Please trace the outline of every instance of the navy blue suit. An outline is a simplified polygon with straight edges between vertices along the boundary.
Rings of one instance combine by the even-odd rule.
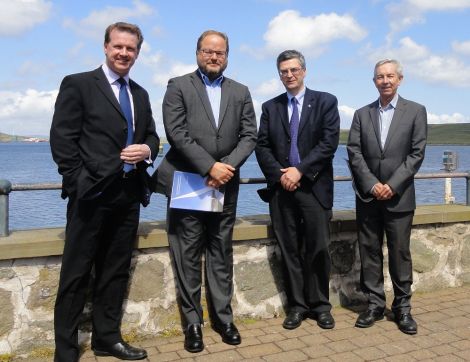
[[[288,98],[286,93],[279,95],[263,104],[256,150],[256,155],[260,166],[267,180],[268,186],[267,199],[269,199],[270,211],[274,233],[282,252],[286,272],[287,294],[290,311],[305,312],[310,311],[318,313],[330,310],[329,295],[329,286],[330,258],[328,249],[329,239],[329,222],[333,200],[333,170],[332,161],[338,145],[340,121],[336,97],[328,93],[311,90],[307,88],[304,97],[300,120],[297,145],[300,157],[300,164],[296,166],[303,175],[298,189],[291,192],[284,190],[280,184],[282,173],[280,169],[289,167],[289,153],[291,139],[287,108]]]

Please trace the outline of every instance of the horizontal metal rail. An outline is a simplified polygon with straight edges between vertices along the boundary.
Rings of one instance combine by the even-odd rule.
[[[9,235],[9,194],[13,191],[30,191],[53,190],[60,190],[62,186],[61,183],[45,183],[23,184],[11,184],[9,180],[0,180],[0,237]],[[418,180],[429,179],[462,178],[466,178],[466,205],[470,206],[470,172],[453,172],[451,173],[442,172],[438,173],[417,173],[414,178]],[[263,177],[256,178],[240,178],[240,184],[265,184],[267,180]],[[334,179],[335,182],[351,181],[353,179],[349,176],[335,176]]]

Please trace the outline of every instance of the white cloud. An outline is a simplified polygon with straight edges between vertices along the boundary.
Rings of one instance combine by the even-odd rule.
[[[54,104],[59,90],[47,91],[38,91],[33,89],[29,89],[24,92],[10,92],[0,91],[0,128],[2,132],[20,135],[48,135],[53,114]]]
[[[260,96],[268,97],[277,95],[278,94],[284,92],[284,89],[281,82],[278,78],[273,78],[260,84],[253,92],[254,93]]]
[[[352,120],[356,109],[348,106],[346,105],[342,105],[338,106],[338,108],[339,113],[340,117],[340,128],[349,130],[351,125]]]
[[[259,123],[262,111],[262,104],[264,101],[262,102],[255,98],[252,98],[253,105],[257,121],[257,127],[259,128],[260,121]]]
[[[391,18],[390,24],[391,32],[388,36],[389,42],[394,34],[402,31],[411,25],[425,22],[425,13],[432,11],[455,11],[469,9],[470,7],[470,0],[465,0],[403,0],[399,2],[392,3],[386,7]]]
[[[456,52],[465,55],[470,55],[470,41],[460,42],[454,41],[452,44],[452,49]]]
[[[0,0],[0,36],[13,36],[21,34],[31,29],[35,26],[47,20],[50,14],[53,2],[41,0]]]
[[[153,83],[160,86],[166,86],[169,79],[174,77],[183,75],[188,73],[193,72],[197,69],[197,64],[190,64],[190,65],[178,62],[171,67],[171,69],[164,73],[156,73],[153,77]]]
[[[454,55],[438,55],[434,54],[426,47],[417,43],[409,37],[404,37],[399,42],[400,46],[396,48],[385,47],[376,49],[369,52],[368,57],[374,64],[378,59],[391,58],[400,60],[404,66],[405,80],[408,74],[420,79],[427,83],[438,83],[445,84],[456,87],[470,87],[470,66]]]
[[[365,29],[360,26],[352,16],[348,15],[339,15],[335,13],[323,14],[316,16],[302,16],[298,11],[292,10],[287,10],[280,13],[269,22],[268,28],[263,36],[265,43],[263,52],[269,54],[275,54],[286,49],[298,49],[311,56],[317,56],[324,52],[328,44],[333,41],[339,39],[347,39],[353,41],[358,41],[364,38],[367,33]],[[252,49],[246,46],[242,46],[242,50],[246,52],[255,54],[260,53],[259,49]]]
[[[459,113],[437,115],[437,114],[428,113],[427,118],[428,116],[428,123],[431,124],[438,124],[459,123],[470,123],[470,116],[465,116]]]
[[[154,11],[152,7],[140,0],[132,0],[133,7],[126,7],[108,6],[101,10],[92,11],[88,16],[78,21],[69,18],[65,20],[63,24],[66,28],[70,28],[78,34],[86,37],[98,39],[103,39],[104,31],[108,25],[118,21],[127,21],[131,18],[139,18],[152,15]]]
[[[429,124],[442,124],[465,123],[470,123],[470,116],[466,116],[460,113],[446,114],[434,114],[428,112],[427,116]],[[341,124],[340,128],[343,130],[350,130],[352,120],[356,109],[346,105],[339,105],[338,108],[341,120]]]
[[[470,0],[448,0],[444,1],[440,0],[408,0],[404,2],[407,3],[422,11],[436,11],[455,10],[459,10],[463,9],[470,8]]]

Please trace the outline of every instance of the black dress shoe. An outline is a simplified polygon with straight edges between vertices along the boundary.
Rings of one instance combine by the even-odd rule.
[[[323,329],[330,329],[334,328],[335,324],[334,318],[333,317],[329,311],[325,311],[327,312],[319,312],[316,317],[317,323],[318,326]]]
[[[241,342],[241,337],[237,328],[233,323],[227,323],[225,324],[218,324],[213,326],[214,330],[220,334],[222,338],[222,341],[230,345],[239,345]]]
[[[284,321],[282,325],[285,329],[289,329],[290,330],[298,328],[301,324],[302,322],[305,318],[304,314],[300,312],[292,311],[294,312],[289,312]]]
[[[124,360],[139,360],[143,359],[147,357],[147,353],[144,349],[138,348],[131,346],[125,342],[119,342],[111,346],[107,347],[98,346],[100,347],[95,346],[92,348],[96,356],[112,356],[119,359]]]
[[[201,352],[204,348],[202,332],[200,324],[192,324],[187,327],[185,334],[185,338],[184,347],[187,351],[192,353]]]
[[[399,328],[403,333],[413,335],[417,333],[417,324],[413,318],[412,317],[410,313],[403,313],[397,315],[396,320],[397,323]]]
[[[365,328],[371,327],[375,322],[384,318],[384,312],[383,310],[375,309],[370,309],[360,314],[357,319],[355,325],[356,327]]]

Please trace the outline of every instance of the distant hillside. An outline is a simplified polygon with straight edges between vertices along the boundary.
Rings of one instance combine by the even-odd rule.
[[[470,123],[462,123],[460,124],[434,124],[428,125],[428,144],[435,144],[433,145],[442,144],[470,145]],[[341,130],[340,135],[340,144],[346,144],[349,132],[349,130]]]
[[[434,124],[428,125],[428,144],[447,144],[466,145],[470,145],[470,123],[462,123],[458,124],[444,124],[440,125]],[[5,142],[24,141],[30,137],[8,135],[0,132],[0,142]],[[340,144],[346,144],[349,132],[349,130],[341,130],[340,135]],[[168,143],[167,142],[166,138],[160,135],[161,139],[160,140],[162,144]]]
[[[470,145],[470,123],[463,123],[461,124],[457,124],[429,125],[428,130],[428,143],[433,144],[455,144]]]
[[[22,141],[28,137],[18,136],[14,136],[6,134],[0,132],[0,142],[11,142]]]

